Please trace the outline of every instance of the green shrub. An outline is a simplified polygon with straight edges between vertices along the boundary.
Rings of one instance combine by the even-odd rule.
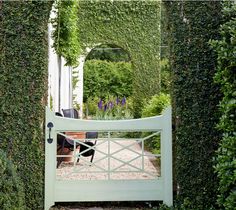
[[[84,116],[95,116],[98,108],[98,103],[100,99],[97,97],[89,97],[86,102],[85,102],[83,106],[83,110]]]
[[[18,176],[16,172],[16,169],[11,161],[7,159],[6,155],[1,149],[0,151],[0,209],[3,210],[24,210],[26,209],[24,199],[25,194],[24,196],[23,184]]]
[[[154,95],[150,100],[144,107],[142,111],[142,117],[149,117],[153,116],[160,115],[164,109],[170,105],[170,97],[169,95],[164,93],[160,93],[159,95]],[[153,137],[145,141],[145,145],[152,153],[156,154],[160,153],[160,135]],[[146,136],[147,134],[148,133],[144,133],[143,136]]]
[[[132,93],[132,87],[133,73],[131,63],[123,62],[110,62],[99,60],[90,60],[85,62],[84,71],[84,101],[86,102],[89,98],[94,97],[98,97],[104,99],[110,96],[115,96],[122,97],[124,96],[129,97]]]
[[[236,76],[235,72],[236,68],[236,21],[236,5],[234,2],[226,1],[224,3],[224,24],[221,25],[221,39],[217,41],[212,41],[211,43],[217,53],[218,57],[218,68],[217,72],[215,76],[215,81],[221,85],[221,90],[224,96],[220,104],[222,116],[218,125],[219,129],[223,131],[224,134],[222,140],[221,140],[219,149],[217,153],[217,163],[215,167],[220,181],[219,190],[218,203],[222,209],[228,209],[226,210],[236,209],[236,163],[235,159],[236,155],[236,94]]]
[[[163,110],[168,106],[170,105],[170,96],[169,94],[161,93],[158,95],[154,95],[150,100],[144,107],[142,111],[142,117],[149,117],[153,116],[160,115]]]

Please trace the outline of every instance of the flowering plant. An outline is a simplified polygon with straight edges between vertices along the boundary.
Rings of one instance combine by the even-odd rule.
[[[128,107],[128,105],[126,97],[121,98],[116,97],[115,99],[113,98],[111,98],[105,101],[101,99],[100,100],[98,103],[98,109],[96,113],[96,119],[103,119],[107,120],[120,119],[129,119],[133,118],[131,111]]]

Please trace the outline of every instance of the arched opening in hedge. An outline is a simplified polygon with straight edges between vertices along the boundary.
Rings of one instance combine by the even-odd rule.
[[[94,43],[115,43],[120,47],[128,52],[132,58],[132,63],[135,74],[133,81],[133,88],[135,117],[141,117],[141,110],[145,102],[152,96],[160,92],[160,39],[160,15],[161,3],[157,1],[80,1],[79,5],[78,22],[79,36],[82,49],[90,48],[94,47]]]
[[[126,109],[129,105],[130,118],[132,115],[132,106],[133,84],[133,79],[134,77],[130,54],[125,50],[117,45],[113,44],[99,44],[92,48],[87,49],[87,53],[83,57],[84,62],[80,62],[80,65],[78,71],[77,86],[75,91],[78,95],[77,94],[74,101],[79,102],[80,115],[86,116],[91,115],[96,118],[96,113],[98,110],[98,102],[103,99],[103,105],[105,108],[107,103],[113,104],[111,108],[115,105],[122,105],[126,104]]]

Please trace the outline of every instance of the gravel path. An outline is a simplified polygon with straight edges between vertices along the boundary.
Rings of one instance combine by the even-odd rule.
[[[147,152],[144,152],[145,156],[142,156],[142,150],[139,144],[135,141],[130,140],[114,141],[110,142],[101,140],[97,142],[95,155],[92,166],[90,163],[90,157],[84,157],[80,159],[79,163],[74,164],[73,160],[70,162],[63,162],[60,166],[56,171],[57,179],[68,180],[99,180],[114,179],[118,180],[143,179],[151,179],[160,175],[159,168],[155,166],[157,161],[155,157],[151,156],[151,154]],[[50,210],[143,210],[147,209],[156,210],[158,205],[157,203],[143,202],[103,202],[93,203],[87,202],[89,203],[60,203],[55,206]],[[110,177],[107,171],[110,167],[115,173],[110,173]],[[106,157],[109,152],[110,154],[110,158]],[[121,161],[129,162],[125,164]],[[108,146],[110,143],[110,152]]]
[[[160,203],[156,202],[131,202],[127,203],[121,202],[112,202],[108,203],[80,203],[68,205],[64,204],[58,205],[54,207],[53,207],[49,210],[157,210]]]
[[[118,204],[115,205],[111,203],[110,205],[108,204],[104,206],[102,203],[101,205],[97,204],[96,205],[89,203],[91,204],[76,204],[71,206],[71,205],[64,206],[64,203],[63,205],[59,205],[51,208],[50,210],[158,210],[159,208],[158,209],[159,204],[154,205],[150,205],[152,204],[147,202],[146,203],[138,204],[133,204],[133,206],[130,204],[126,205],[122,205]],[[101,206],[103,207],[100,207]]]
[[[154,166],[153,162],[155,162],[155,157],[151,157],[149,152],[144,152],[145,156],[142,156],[142,150],[140,146],[136,141],[128,140],[110,141],[112,142],[101,140],[97,142],[95,155],[94,157],[93,164],[90,164],[90,157],[81,157],[79,163],[74,164],[73,160],[70,162],[63,162],[60,166],[56,171],[57,179],[68,180],[93,180],[120,179],[124,180],[131,179],[150,179],[154,178],[159,175],[159,169]],[[108,174],[109,169],[113,171]],[[110,158],[107,157],[107,154],[110,154]],[[108,146],[110,143],[110,147]],[[123,161],[127,163],[121,162]]]

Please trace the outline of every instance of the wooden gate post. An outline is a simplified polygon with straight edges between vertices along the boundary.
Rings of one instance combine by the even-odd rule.
[[[170,107],[165,110],[163,114],[163,119],[165,120],[161,121],[164,123],[161,140],[161,152],[162,156],[161,163],[161,176],[163,177],[164,193],[163,203],[169,206],[173,206],[173,188],[172,169],[172,118],[172,112],[171,107]]]
[[[51,110],[47,107],[46,106],[46,110],[45,131],[45,191],[44,196],[45,194],[44,203],[44,208],[45,210],[49,210],[51,206],[55,205],[54,198],[55,180],[56,174],[55,176],[56,166],[56,143],[57,145],[56,138],[56,133],[54,129],[55,125],[53,125],[52,118],[53,120],[54,113],[50,111]]]

